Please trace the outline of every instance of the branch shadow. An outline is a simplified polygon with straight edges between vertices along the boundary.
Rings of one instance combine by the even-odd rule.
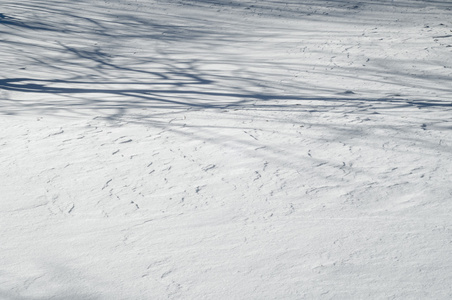
[[[312,100],[342,102],[352,105],[354,101],[382,102],[421,107],[451,107],[450,102],[418,97],[364,96],[358,93],[347,94],[329,84],[314,84],[308,80],[296,79],[292,75],[312,68],[317,70],[308,72],[317,76],[352,78],[364,73],[360,80],[365,83],[394,84],[395,77],[401,87],[414,80],[422,81],[424,89],[439,89],[429,85],[432,81],[447,82],[451,77],[443,75],[418,75],[385,68],[391,64],[408,64],[395,58],[376,62],[373,68],[345,66],[329,71],[330,63],[324,62],[314,64],[308,60],[299,62],[295,65],[277,60],[270,60],[262,54],[268,51],[266,47],[278,45],[271,40],[280,38],[277,32],[270,32],[270,25],[259,25],[256,32],[250,32],[241,18],[263,15],[291,18],[295,15],[307,17],[317,15],[319,21],[346,24],[358,22],[349,16],[371,5],[373,9],[386,6],[393,2],[375,3],[371,1],[347,2],[334,1],[328,4],[317,1],[304,2],[290,1],[284,5],[271,1],[253,4],[234,1],[195,0],[182,2],[173,1],[180,10],[168,14],[168,4],[144,1],[68,3],[56,0],[51,5],[41,0],[18,4],[7,0],[0,16],[1,31],[6,38],[1,42],[4,68],[0,73],[0,85],[1,113],[15,115],[26,113],[52,114],[68,111],[78,114],[99,114],[116,117],[137,109],[175,109],[243,107],[273,109],[300,109],[294,102],[304,105]],[[302,38],[305,46],[315,46],[316,40],[310,42],[307,38],[318,36],[326,39],[330,33],[316,27],[309,32],[296,33],[296,29],[286,27],[287,34],[293,34],[295,38]],[[395,6],[426,7],[422,2],[398,1]],[[232,9],[237,11],[237,18],[228,19],[221,15]],[[444,1],[432,1],[428,4],[443,10],[446,6]],[[279,50],[288,51],[302,46],[296,45],[282,45]],[[452,92],[451,88],[443,83],[441,92]],[[251,47],[252,56],[247,55],[247,47]],[[324,53],[312,51],[311,55],[319,55]],[[285,100],[293,100],[291,104],[280,102]],[[330,11],[326,16],[322,10]],[[205,26],[212,23],[218,26]],[[151,9],[152,17],[147,14]],[[392,76],[387,79],[388,71]]]

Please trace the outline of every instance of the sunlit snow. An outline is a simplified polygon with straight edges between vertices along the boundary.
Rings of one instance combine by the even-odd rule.
[[[80,299],[452,299],[452,4],[448,1],[395,0],[391,1],[345,1],[133,0],[29,1],[0,0],[0,300]]]

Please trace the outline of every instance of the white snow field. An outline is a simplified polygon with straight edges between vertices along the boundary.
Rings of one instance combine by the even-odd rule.
[[[452,1],[382,1],[258,0],[79,0],[0,0],[0,300],[82,299],[452,299]]]

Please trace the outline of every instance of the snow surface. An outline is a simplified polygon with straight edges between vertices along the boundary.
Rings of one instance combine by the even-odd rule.
[[[57,0],[0,0],[0,299],[369,299],[451,299],[452,295],[452,7],[451,1],[363,1],[113,0],[67,1]]]

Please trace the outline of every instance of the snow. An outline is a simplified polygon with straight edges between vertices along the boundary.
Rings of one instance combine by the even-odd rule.
[[[0,19],[0,299],[360,299],[367,298],[450,299],[452,295],[452,113],[452,7],[449,1],[323,1],[91,0],[77,1],[1,0]]]

